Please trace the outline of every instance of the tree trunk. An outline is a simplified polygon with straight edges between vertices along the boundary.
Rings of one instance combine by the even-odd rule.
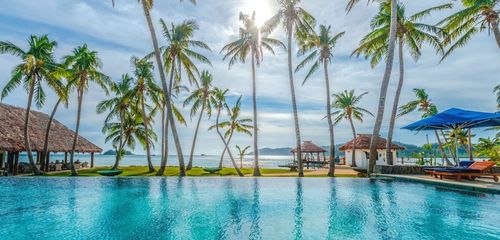
[[[79,88],[78,93],[78,101],[77,116],[77,120],[76,124],[75,133],[73,140],[72,147],[70,154],[70,164],[71,176],[78,176],[78,174],[74,165],[74,153],[75,151],[78,138],[80,124],[81,112],[81,107],[83,99],[83,90]]]
[[[388,165],[393,165],[394,161],[392,151],[392,140],[397,112],[401,92],[404,81],[404,67],[403,44],[403,40],[399,39],[398,53],[399,57],[399,80],[396,91],[392,110],[388,133],[386,148],[386,156]]]
[[[456,151],[453,151],[452,147],[448,147],[448,149],[455,163],[455,165],[459,166],[458,165],[459,163],[459,159],[457,162],[457,158]],[[442,129],[441,131],[441,135],[442,133],[443,138],[447,144],[449,142],[448,137],[447,139],[446,135]],[[449,162],[447,162],[451,165],[453,165],[453,163]]]
[[[254,169],[253,176],[261,176],[259,165],[259,161],[258,156],[259,158],[258,139],[258,127],[257,112],[256,91],[256,73],[255,54],[252,50],[252,90],[253,96],[252,94],[253,112],[253,122],[254,126],[253,130],[253,134],[254,156]]]
[[[44,141],[44,146],[42,154],[42,162],[44,162],[47,158],[48,160],[48,149],[49,137],[52,123],[56,112],[61,101],[61,99],[58,99],[49,118],[46,130]],[[45,171],[48,171],[48,167],[49,165],[47,160],[45,166]]]
[[[144,96],[145,98],[143,90],[141,90],[141,113],[144,123],[144,129],[146,133],[146,136],[147,138],[145,142],[146,154],[149,171],[149,172],[153,172],[155,171],[151,158],[149,136],[148,138],[149,122],[148,117],[145,110],[145,105],[144,100],[145,102]]]
[[[288,44],[287,48],[288,54],[288,69],[290,86],[292,103],[295,130],[296,138],[296,151],[298,158],[298,176],[303,178],[304,174],[303,163],[301,153],[301,147],[300,130],[298,117],[298,113],[295,94],[294,82],[293,78],[292,61],[292,38],[293,26],[289,23],[287,27],[288,40]]]
[[[334,128],[332,120],[331,110],[330,89],[330,85],[328,73],[327,62],[325,59],[323,62],[324,72],[326,91],[326,102],[327,118],[329,130],[330,149],[329,161],[329,165],[328,176],[333,177],[335,176],[335,153],[334,132]]]
[[[36,80],[36,75],[34,74],[30,77],[32,78],[31,80],[28,97],[28,103],[25,115],[24,132],[24,140],[25,148],[27,153],[28,159],[35,175],[42,175],[43,173],[36,166],[35,162],[34,162],[30,144],[29,131],[30,113],[32,102],[34,92],[34,88]]]
[[[123,126],[124,116],[123,118],[123,113],[124,112],[120,111],[120,132],[119,145],[117,149],[116,148],[115,163],[112,168],[114,170],[118,169],[120,160],[121,160],[121,154],[123,147]]]
[[[495,39],[496,39],[497,46],[500,48],[500,34],[499,25],[498,21],[497,21],[492,24],[493,25],[492,27]]]
[[[225,140],[225,139],[221,133],[219,127],[219,121],[220,113],[221,109],[219,107],[217,110],[216,125],[216,129],[217,133],[223,142],[225,147],[226,148],[229,155],[234,168],[239,176],[242,177],[244,176],[241,171],[238,167],[228,146],[228,144]],[[255,177],[255,174],[254,175]]]
[[[356,160],[355,160],[356,142],[356,131],[351,117],[350,116],[349,121],[353,134],[353,141],[352,152],[352,156],[351,167],[357,167]]]
[[[192,169],[192,165],[194,152],[197,138],[200,124],[205,110],[206,104],[205,98],[206,98],[205,94],[204,93],[204,98],[202,106],[199,117],[197,123],[191,149],[190,153],[190,157],[186,170],[188,170]]]
[[[167,113],[168,118],[169,116],[170,125],[174,141],[176,149],[179,162],[179,170],[180,168],[179,176],[183,177],[184,175],[185,177],[185,168],[184,157],[180,143],[180,142],[176,128],[175,121],[173,115],[174,114],[169,114]]]
[[[437,130],[434,131],[435,133],[438,144],[438,146],[441,152],[442,152],[442,156],[445,160],[447,165],[453,165],[449,160],[446,154],[446,152],[444,148],[443,147],[441,140],[437,131]]]
[[[162,176],[165,170],[167,161],[168,161],[168,140],[169,122],[170,124],[168,109],[171,108],[170,101],[170,99],[167,100],[168,96],[169,95],[165,95],[165,105],[167,109],[167,117],[165,121],[165,127],[164,132],[165,138],[165,146],[164,144],[165,152],[163,157],[162,155],[162,161],[159,169],[157,173],[157,176]],[[170,70],[170,82],[174,81],[173,80],[174,75],[174,71],[173,64]],[[167,86],[167,93],[169,92]]]
[[[219,168],[222,168],[223,159],[225,154],[227,150],[227,147],[225,147],[222,153],[219,164]],[[235,130],[233,130],[230,135],[227,142],[228,146],[230,144],[234,131]]]
[[[468,146],[469,160],[472,161],[473,161],[473,150],[472,143],[471,128],[469,128],[468,131]]]
[[[395,46],[396,37],[397,17],[397,0],[391,0],[391,18],[389,40],[388,52],[386,62],[386,66],[381,86],[380,94],[379,98],[378,109],[371,139],[370,146],[369,162],[368,171],[369,174],[373,173],[374,168],[376,163],[377,155],[377,143],[383,119],[384,111],[385,107],[385,103],[387,92],[392,70]]]

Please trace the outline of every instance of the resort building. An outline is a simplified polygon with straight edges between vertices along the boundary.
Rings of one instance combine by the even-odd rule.
[[[15,176],[21,168],[30,168],[29,164],[24,164],[24,166],[20,166],[19,158],[20,152],[25,152],[24,135],[24,127],[25,109],[16,107],[9,105],[0,103],[0,170],[5,169],[3,170]],[[30,142],[30,146],[38,167],[45,171],[49,170],[50,159],[47,159],[45,166],[41,167],[41,153],[44,147],[47,125],[49,120],[49,116],[43,113],[35,111],[30,111],[30,122],[29,126]],[[61,159],[61,165],[68,162],[68,154],[71,150],[75,132],[69,129],[55,119],[53,119],[48,144],[48,153],[64,153],[64,160]],[[91,157],[90,167],[94,166],[94,153],[98,152],[102,152],[102,149],[81,136],[78,137],[75,153],[90,153]]]
[[[347,165],[352,165],[352,152],[353,144],[355,144],[355,160],[357,167],[362,168],[367,168],[368,166],[370,144],[372,135],[370,134],[358,134],[356,138],[347,142],[338,149],[344,152]],[[377,160],[376,165],[387,165],[386,148],[387,140],[379,136],[377,143]],[[397,159],[397,150],[403,150],[406,148],[393,143],[391,151],[394,161]]]

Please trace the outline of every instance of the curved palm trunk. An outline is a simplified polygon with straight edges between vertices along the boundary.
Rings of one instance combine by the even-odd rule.
[[[186,170],[188,170],[192,169],[192,165],[194,152],[197,138],[200,124],[202,119],[206,104],[206,101],[204,100],[197,123],[191,149],[190,153],[190,157]],[[205,99],[205,96],[204,97]]]
[[[34,162],[30,144],[29,133],[29,129],[30,113],[32,102],[34,92],[34,88],[36,79],[36,75],[34,74],[33,73],[28,96],[28,103],[25,115],[24,132],[24,139],[25,147],[31,167],[32,168],[35,175],[42,175],[43,173],[36,166],[35,162]]]
[[[500,48],[500,34],[499,25],[498,21],[491,24],[494,26],[492,27],[495,39],[496,39],[497,46]]]
[[[351,159],[352,159],[351,163],[351,167],[357,167],[355,155],[356,147],[356,131],[353,123],[352,118],[349,118],[349,122],[353,133],[353,139],[352,154]]]
[[[124,144],[123,143],[123,134],[124,130],[123,125],[123,114],[124,113],[120,112],[120,130],[119,145],[117,150],[116,151],[115,162],[112,168],[114,170],[118,169],[120,160],[121,160],[121,152]]]
[[[244,176],[241,171],[238,167],[228,146],[228,144],[225,140],[225,139],[221,133],[219,127],[219,121],[220,113],[221,109],[219,107],[218,110],[216,120],[216,129],[217,133],[223,142],[233,165],[237,173],[240,177],[242,177]]]
[[[144,129],[146,133],[146,137],[147,136],[149,125],[148,117],[145,110],[144,95],[143,91],[142,93],[141,91],[141,113],[144,123]],[[154,167],[152,163],[150,149],[150,145],[149,138],[147,138],[145,142],[146,154],[149,171],[149,172],[153,172],[155,171]]]
[[[326,88],[326,98],[327,102],[326,106],[327,114],[327,118],[329,129],[330,150],[329,161],[329,167],[328,176],[333,177],[334,177],[335,169],[335,151],[334,134],[334,130],[331,113],[330,90],[330,85],[327,66],[327,61],[325,60],[324,59],[323,63]]]
[[[58,99],[49,118],[46,130],[44,141],[44,146],[42,154],[42,158],[41,162],[44,163],[45,163],[44,169],[46,170],[44,171],[48,171],[49,162],[44,160],[48,159],[48,149],[49,137],[52,123],[56,112],[61,101],[61,99]]]
[[[162,146],[161,155],[161,160],[160,165],[163,165],[164,160],[166,166],[166,154],[165,152],[167,147],[165,145],[165,120],[166,122],[165,116],[166,112],[165,111],[165,103],[163,103],[162,110],[161,130],[162,134],[162,138],[161,142]],[[163,172],[162,173],[163,175]]]
[[[447,165],[453,165],[449,160],[447,156],[446,152],[444,148],[438,133],[436,129],[435,131],[434,130],[435,134],[438,144],[438,147],[440,150],[442,154],[442,156],[445,160]]]
[[[258,139],[258,129],[257,112],[256,91],[256,76],[255,55],[253,51],[252,52],[252,90],[253,96],[252,94],[253,112],[253,121],[254,125],[253,132],[254,157],[254,169],[253,176],[261,176],[259,165],[259,161],[258,156],[259,158]]]
[[[222,153],[219,164],[219,168],[222,168],[223,159],[225,154],[227,150],[227,147],[225,147]],[[233,135],[233,131],[235,130],[233,130],[230,135],[227,142],[228,146],[230,143]]]
[[[78,92],[78,101],[77,120],[76,124],[75,133],[73,140],[72,147],[70,154],[70,162],[71,176],[78,176],[78,174],[74,165],[74,153],[75,151],[78,138],[80,124],[81,114],[81,107],[83,99],[83,90],[79,89]]]
[[[180,143],[180,142],[176,128],[175,121],[172,113],[170,111],[170,114],[167,113],[168,118],[169,118],[171,130],[175,145],[179,162],[179,167],[180,171],[179,176],[183,177],[184,175],[185,177],[185,168],[184,157]]]
[[[293,112],[295,129],[296,139],[296,151],[298,158],[298,173],[299,177],[304,177],[303,163],[301,153],[301,147],[300,130],[298,117],[298,113],[295,94],[292,65],[292,36],[293,26],[289,23],[287,27],[288,37],[288,44],[287,48],[288,54],[288,67],[289,79],[291,94]]]
[[[398,45],[399,65],[399,81],[397,87],[392,110],[389,126],[387,139],[386,150],[387,165],[393,165],[394,161],[392,151],[392,140],[397,112],[401,92],[404,81],[404,69],[403,42],[401,38]]]
[[[391,75],[392,70],[395,46],[396,37],[397,17],[397,0],[391,0],[391,18],[389,39],[388,52],[386,62],[386,66],[381,86],[380,94],[379,98],[378,109],[371,139],[370,146],[369,162],[368,171],[369,174],[373,173],[376,162],[377,156],[377,147],[378,136],[379,136],[384,114],[387,91]]]

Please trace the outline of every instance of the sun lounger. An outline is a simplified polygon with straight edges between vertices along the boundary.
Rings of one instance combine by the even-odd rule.
[[[464,169],[466,169],[475,162],[473,161],[460,161],[458,166],[450,167],[425,167],[423,168],[424,172],[428,173],[432,176],[434,171],[447,171],[452,170],[461,171]],[[468,170],[464,170],[466,171]]]
[[[463,178],[467,179],[472,180],[479,177],[493,177],[494,182],[498,182],[500,174],[496,174],[491,172],[490,173],[486,172],[491,169],[495,164],[495,162],[489,161],[483,162],[476,162],[471,165],[467,168],[457,169],[445,169],[437,170],[433,171],[432,175],[437,178],[443,179],[444,177],[455,178],[458,182]]]

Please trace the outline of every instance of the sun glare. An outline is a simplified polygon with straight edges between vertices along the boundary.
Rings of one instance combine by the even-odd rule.
[[[273,14],[272,9],[270,4],[270,0],[244,0],[247,1],[243,4],[242,11],[242,12],[246,14],[251,14],[254,10],[256,13],[256,23],[258,27],[261,27],[267,20],[273,16]]]

